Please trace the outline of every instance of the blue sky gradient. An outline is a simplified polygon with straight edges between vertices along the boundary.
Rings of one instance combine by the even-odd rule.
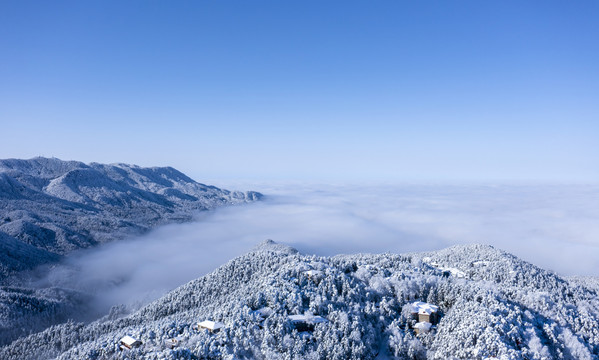
[[[235,178],[355,181],[465,180],[469,181],[524,180],[599,182],[599,1],[427,1],[378,1],[177,1],[3,1],[0,5],[0,158],[27,158],[40,155],[76,160],[174,166],[196,178]]]

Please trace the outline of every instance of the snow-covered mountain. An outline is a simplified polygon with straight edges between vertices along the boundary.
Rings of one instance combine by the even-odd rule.
[[[18,271],[31,269],[41,264],[55,261],[69,252],[133,234],[139,234],[159,224],[187,221],[199,210],[211,209],[223,205],[256,201],[262,196],[256,192],[233,192],[198,183],[175,169],[168,167],[143,168],[134,165],[118,164],[107,165],[95,163],[87,164],[50,158],[36,158],[28,160],[0,160],[0,282],[8,275]]]
[[[599,359],[599,300],[595,280],[567,279],[534,266],[493,247],[480,245],[457,246],[436,252],[404,254],[364,254],[323,257],[303,255],[289,247],[267,240],[253,251],[234,259],[211,273],[186,284],[132,314],[124,315],[119,307],[114,307],[110,314],[89,324],[69,322],[20,339],[0,349],[1,359],[348,359]],[[411,303],[422,301],[438,307],[439,323],[429,332],[416,335]],[[216,334],[196,327],[197,323],[205,320],[220,322],[225,326]],[[119,340],[128,335],[141,342],[140,346],[121,350]]]

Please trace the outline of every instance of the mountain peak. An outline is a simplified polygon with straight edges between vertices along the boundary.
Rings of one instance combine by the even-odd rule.
[[[271,239],[266,239],[255,246],[251,251],[255,252],[256,251],[269,251],[280,252],[288,254],[295,254],[299,252],[296,249],[288,245],[278,243]]]

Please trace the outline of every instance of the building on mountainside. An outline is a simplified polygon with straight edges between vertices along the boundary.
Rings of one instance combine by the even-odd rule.
[[[310,315],[289,315],[288,318],[294,328],[300,332],[305,331],[313,331],[316,324],[323,323],[327,322],[328,320],[320,316]]]
[[[319,270],[316,270],[312,269],[304,272],[309,278],[314,279],[320,279],[322,276],[323,272]]]
[[[210,320],[206,320],[201,322],[200,322],[194,326],[194,329],[198,331],[203,330],[207,330],[211,332],[212,333],[217,333],[222,328],[225,326],[223,323],[211,321]]]
[[[172,349],[180,345],[180,340],[176,338],[171,338],[164,341],[164,344],[167,348]]]
[[[423,302],[418,301],[411,304],[412,308],[412,318],[420,322],[425,322],[430,323],[433,325],[437,323],[439,319],[438,318],[438,306]]]
[[[272,309],[268,307],[264,307],[254,311],[255,314],[259,317],[260,321],[262,321],[268,317],[274,312],[273,309]]]
[[[119,343],[120,345],[120,349],[123,350],[129,350],[136,347],[139,347],[142,343],[141,341],[134,338],[128,335],[127,335],[122,338],[121,338]]]
[[[429,322],[418,322],[413,326],[414,330],[415,333],[418,334],[426,333],[430,331],[433,325]]]

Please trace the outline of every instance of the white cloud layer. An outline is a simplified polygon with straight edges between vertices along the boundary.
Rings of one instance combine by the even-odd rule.
[[[198,222],[165,226],[141,237],[113,243],[72,256],[65,265],[54,268],[45,279],[52,284],[95,292],[103,309],[110,305],[141,303],[157,297],[171,289],[203,275],[236,256],[246,252],[259,242],[268,238],[291,245],[302,252],[323,255],[363,252],[389,252],[398,253],[434,250],[461,243],[485,243],[508,251],[539,266],[566,275],[599,275],[599,186],[547,185],[508,185],[494,186],[470,185],[322,186],[296,185],[257,188],[268,195],[264,202],[198,214]]]

